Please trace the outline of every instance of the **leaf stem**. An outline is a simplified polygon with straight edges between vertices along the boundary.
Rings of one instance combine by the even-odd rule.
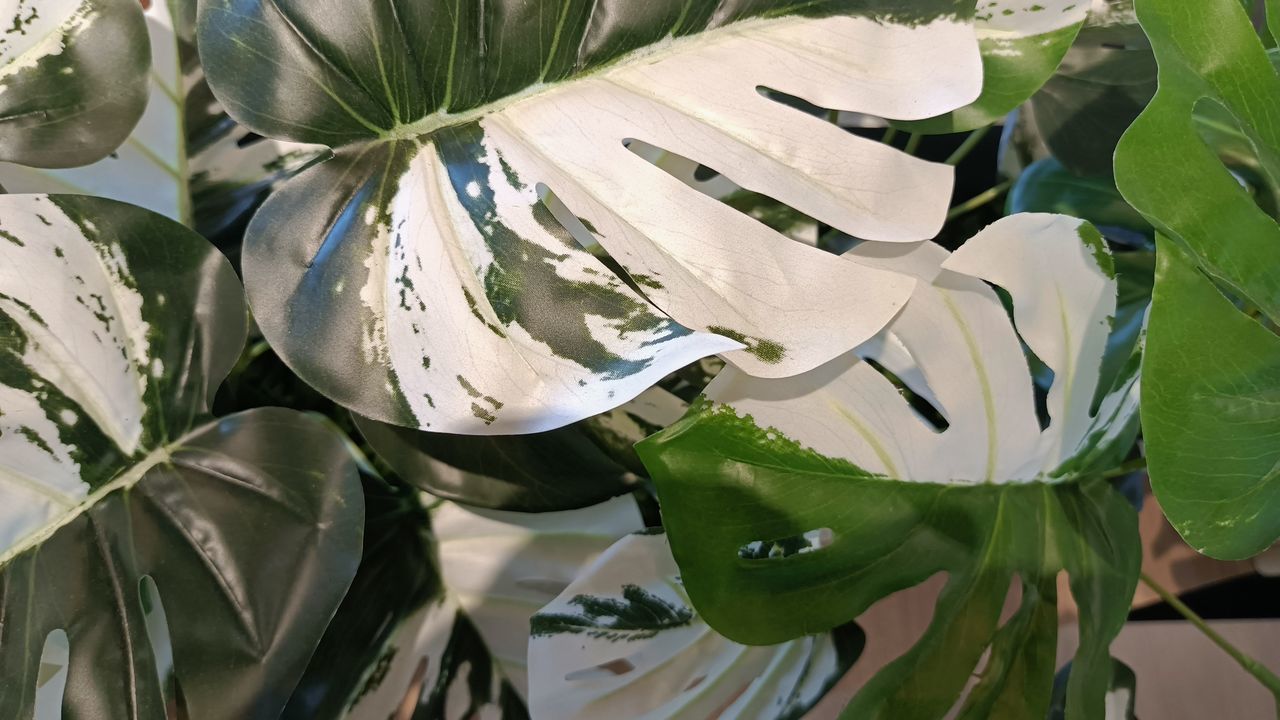
[[[1252,675],[1280,701],[1280,678],[1256,660],[1242,652],[1209,626],[1204,620],[1174,595],[1142,571],[1140,575],[1141,581],[1150,588],[1167,604],[1189,621],[1207,637],[1237,662],[1241,667]]]
[[[910,134],[910,135],[903,151],[910,155],[914,155],[916,152],[923,138],[923,134],[914,132]]]
[[[946,164],[952,165],[956,165],[964,159],[984,138],[992,127],[986,126],[972,131],[961,144],[946,160]]]
[[[1101,479],[1112,479],[1125,476],[1137,471],[1144,470],[1147,466],[1146,458],[1136,458],[1125,462],[1101,474]]]
[[[1006,180],[993,187],[954,207],[948,213],[946,219],[949,221],[992,202],[1008,190],[1013,181]]]

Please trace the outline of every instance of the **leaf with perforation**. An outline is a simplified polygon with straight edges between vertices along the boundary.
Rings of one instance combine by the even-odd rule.
[[[765,225],[686,186],[625,147],[631,138],[707,165],[733,181],[861,238],[904,243],[934,236],[944,220],[953,171],[856,136],[761,93],[762,87],[825,106],[905,119],[931,117],[969,103],[980,93],[981,63],[969,0],[733,0],[535,0],[351,3],[338,0],[204,0],[197,33],[211,88],[233,117],[264,136],[330,145],[335,156],[284,184],[264,205],[247,232],[244,266],[250,300],[265,336],[302,379],[358,413],[385,422],[439,432],[506,435],[552,429],[616,407],[675,369],[715,352],[756,375],[787,376],[813,368],[873,335],[901,308],[913,281],[793,242]],[[603,247],[608,264],[583,248],[587,244]],[[827,311],[834,305],[852,309],[841,318]]]
[[[1280,340],[1274,331],[1280,315],[1280,228],[1201,136],[1193,116],[1215,120],[1241,137],[1260,175],[1274,185],[1280,171],[1280,79],[1241,4],[1230,0],[1184,3],[1173,0],[1137,0],[1137,16],[1156,54],[1160,86],[1153,100],[1121,139],[1115,158],[1116,183],[1125,198],[1155,226],[1161,237],[1148,339],[1142,414],[1152,487],[1172,524],[1194,548],[1218,558],[1243,558],[1263,550],[1280,537],[1280,400]]]
[[[0,75],[0,160],[40,167],[69,167],[99,160],[120,145],[139,120],[147,99],[148,44],[141,9],[137,0],[0,0]]]
[[[270,718],[278,714],[355,571],[361,540],[362,497],[340,433],[321,421],[284,409],[258,409],[218,419],[208,416],[207,399],[238,357],[246,330],[242,291],[227,261],[200,237],[170,220],[124,203],[80,196],[0,195],[0,619],[0,716],[24,720],[35,713],[42,644],[60,630],[70,650],[61,705],[66,717],[163,719],[176,696],[162,676],[162,658],[172,654],[181,698],[190,717]],[[159,632],[144,605],[143,584],[148,577],[158,591],[168,632]]]
[[[530,710],[535,717],[580,720],[625,717],[640,720],[677,720],[716,717],[726,720],[792,720],[802,717],[849,668],[860,653],[865,639],[854,624],[830,632],[765,647],[743,646],[716,633],[697,614],[682,589],[680,574],[662,532],[626,535],[582,571],[556,598],[532,617],[529,647]]]
[[[907,306],[876,340],[809,373],[782,380],[757,379],[728,367],[707,387],[706,398],[683,420],[637,446],[656,483],[674,553],[693,604],[714,629],[740,642],[772,643],[839,626],[883,598],[943,571],[949,575],[930,626],[909,652],[880,671],[855,697],[845,714],[852,718],[942,717],[958,706],[961,718],[1043,718],[1050,704],[1057,634],[1057,575],[1065,570],[1084,622],[1066,701],[1068,718],[1099,717],[1112,670],[1106,648],[1125,620],[1141,561],[1135,513],[1121,495],[1095,476],[1124,458],[1136,435],[1138,382],[1136,354],[1102,394],[1098,392],[1101,365],[1116,305],[1114,270],[1103,240],[1089,224],[1062,216],[1024,213],[999,220],[951,254],[931,242],[908,248],[862,245],[852,251],[863,262],[910,273],[921,281]],[[1024,343],[1055,374],[1046,399],[1048,426],[1041,428]],[[1012,582],[1022,591],[1017,611],[1002,624],[1001,615]],[[1007,291],[1013,306],[1011,318],[989,282]],[[976,668],[978,683],[965,693]]]

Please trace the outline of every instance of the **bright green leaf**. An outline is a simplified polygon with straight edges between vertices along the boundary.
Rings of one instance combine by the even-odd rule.
[[[1053,215],[1017,215],[993,224],[952,255],[929,243],[906,251],[863,245],[849,254],[861,261],[914,273],[921,281],[906,308],[876,341],[805,376],[759,381],[728,367],[707,389],[707,400],[685,419],[641,444],[638,450],[655,479],[673,549],[691,599],[713,628],[739,641],[770,644],[852,620],[881,598],[944,571],[950,576],[929,629],[908,654],[883,669],[855,698],[846,715],[855,718],[942,717],[956,704],[981,658],[990,651],[976,688],[964,699],[961,717],[1042,717],[1048,708],[1056,644],[1056,576],[1065,570],[1084,623],[1067,705],[1071,718],[1099,717],[1111,670],[1107,647],[1126,617],[1140,562],[1135,513],[1122,496],[1093,475],[1112,466],[1131,446],[1136,430],[1137,363],[1131,361],[1096,405],[1094,401],[1115,306],[1114,267],[1100,235],[1080,221]],[[1055,374],[1047,399],[1049,426],[1039,428],[1022,340]],[[1021,609],[1003,626],[999,618],[1012,582],[1022,587]],[[1014,327],[989,282],[1004,288],[1012,298]],[[899,385],[933,411],[927,415],[903,397]]]
[[[1155,98],[1122,139],[1116,154],[1115,176],[1122,194],[1168,239],[1161,242],[1146,364],[1142,412],[1153,487],[1172,524],[1192,546],[1214,557],[1241,558],[1267,548],[1280,534],[1280,515],[1272,510],[1277,492],[1275,438],[1280,429],[1280,417],[1270,411],[1271,397],[1280,393],[1280,339],[1262,323],[1280,321],[1280,228],[1201,136],[1206,118],[1243,135],[1261,177],[1280,179],[1280,81],[1245,11],[1233,0],[1186,3],[1175,0],[1137,0],[1138,17],[1157,55],[1160,85]],[[1228,291],[1258,316],[1250,319],[1220,292]]]

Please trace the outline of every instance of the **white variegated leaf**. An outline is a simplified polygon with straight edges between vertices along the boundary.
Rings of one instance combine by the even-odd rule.
[[[874,335],[903,305],[913,281],[792,242],[756,219],[692,189],[627,148],[638,141],[713,168],[731,181],[863,239],[907,243],[933,236],[943,223],[952,184],[951,168],[919,160],[780,103],[759,88],[804,98],[814,104],[903,119],[929,118],[971,102],[980,92],[981,60],[972,22],[954,2],[908,8],[889,1],[854,10],[832,4],[801,16],[801,9],[685,3],[684,13],[665,6],[617,7],[588,22],[584,2],[497,3],[492,13],[537,17],[565,27],[565,45],[548,37],[546,65],[535,82],[522,66],[498,66],[469,13],[434,15],[444,1],[405,11],[399,29],[382,10],[343,9],[343,28],[312,7],[286,2],[279,12],[219,0],[203,7],[199,37],[213,87],[236,117],[261,133],[330,143],[336,156],[282,187],[255,218],[246,243],[245,278],[262,332],[300,376],[355,412],[387,422],[441,432],[503,434],[545,431],[618,406],[678,366],[717,352],[754,376],[784,377],[811,369]],[[278,113],[258,106],[246,87],[245,45],[279,60]],[[444,54],[434,75],[422,78],[403,48],[419,44]],[[626,274],[619,278],[583,245],[598,245]],[[493,73],[493,92],[472,83],[472,73]],[[333,43],[311,53],[298,33]],[[562,65],[560,49],[578,48],[580,62]],[[510,37],[499,54],[529,49]],[[531,37],[547,27],[525,21]]]
[[[0,717],[24,720],[59,706],[64,717],[162,719],[173,699],[173,673],[192,717],[278,713],[344,592],[359,558],[363,497],[340,434],[323,422],[286,409],[260,408],[214,420],[209,413],[210,396],[240,354],[246,319],[241,288],[228,261],[203,238],[173,221],[129,204],[85,196],[0,195],[0,619]],[[59,664],[67,669],[64,682],[44,682]],[[292,577],[282,576],[277,557],[289,557]]]
[[[0,159],[40,167],[67,167],[97,160],[117,147],[137,122],[146,102],[146,70],[149,54],[138,0],[0,0],[0,99]]]
[[[173,20],[183,0],[154,0],[145,11],[151,51],[148,103],[137,125],[120,147],[107,157],[82,167],[45,169],[0,162],[0,183],[8,192],[81,194],[110,198],[137,205],[192,226],[199,214],[192,201],[211,205],[226,201],[221,197],[242,188],[259,189],[298,171],[324,149],[318,146],[266,139],[246,145],[241,140],[249,133],[232,122],[205,91],[200,93],[204,75],[197,66],[184,70],[184,59],[193,49],[182,45]]]
[[[508,682],[522,700],[527,692],[526,656],[531,616],[568,586],[578,573],[619,538],[644,526],[634,499],[627,495],[585,509],[542,513],[522,513],[473,509],[442,501],[431,512],[431,526],[437,541],[438,563],[443,590],[438,598],[403,620],[387,644],[389,661],[384,666],[369,668],[365,673],[378,678],[352,700],[348,717],[354,720],[384,720],[412,692],[415,682],[425,684],[419,702],[427,706],[432,693],[462,693],[461,697],[442,703],[451,718],[462,718],[470,703],[464,681],[456,687],[438,687],[446,647],[452,644],[483,655],[495,668],[493,697],[500,697],[498,685]],[[499,717],[497,705],[484,705],[483,717]],[[479,635],[474,641],[462,639],[471,631]],[[417,677],[426,657],[427,675]]]
[[[813,705],[846,670],[858,648],[828,633],[771,646],[744,646],[720,636],[701,620],[685,595],[665,534],[633,534],[619,540],[533,618],[529,651],[531,717],[564,720],[674,720],[716,717],[725,720],[774,720],[796,718]]]
[[[948,133],[976,129],[999,121],[1031,97],[1051,76],[1071,46],[1090,12],[1090,0],[977,0],[975,25],[983,60],[983,92],[976,101],[953,112],[918,123],[901,123],[911,130],[932,133]]]
[[[758,381],[730,367],[707,388],[708,397],[828,457],[847,459],[868,472],[906,481],[953,483],[1023,482],[1056,478],[1102,452],[1132,429],[1138,400],[1136,364],[1123,375],[1095,412],[1092,405],[1115,304],[1115,284],[1110,256],[1096,230],[1081,221],[1057,215],[1020,214],[995,222],[951,255],[932,242],[910,247],[863,244],[849,254],[860,262],[913,275],[921,281],[904,311],[872,342],[805,375],[780,381]],[[1048,398],[1049,425],[1041,431],[1023,341],[1055,374]],[[910,407],[892,382],[862,358],[874,360],[934,407],[948,425],[941,431]],[[1008,291],[1014,310],[1013,322],[987,282]]]

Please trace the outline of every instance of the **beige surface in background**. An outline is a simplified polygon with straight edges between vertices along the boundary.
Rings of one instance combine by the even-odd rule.
[[[1142,720],[1267,720],[1277,717],[1275,700],[1262,686],[1196,629],[1183,621],[1129,623],[1113,644],[1112,653],[1133,668],[1137,677],[1137,715]],[[927,628],[936,598],[946,579],[940,574],[918,587],[896,594],[873,606],[858,620],[868,633],[867,649],[852,669],[808,716],[806,720],[833,720],[854,693],[882,666],[905,652]],[[1193,552],[1166,521],[1149,493],[1139,520],[1144,544],[1143,569],[1162,585],[1179,593],[1255,571],[1251,562],[1219,562]],[[1280,621],[1217,621],[1210,624],[1246,653],[1280,673]],[[1059,639],[1059,666],[1070,657],[1076,645],[1076,611],[1064,578],[1060,577],[1061,629]],[[1159,601],[1153,591],[1139,583],[1133,606],[1142,607]]]

